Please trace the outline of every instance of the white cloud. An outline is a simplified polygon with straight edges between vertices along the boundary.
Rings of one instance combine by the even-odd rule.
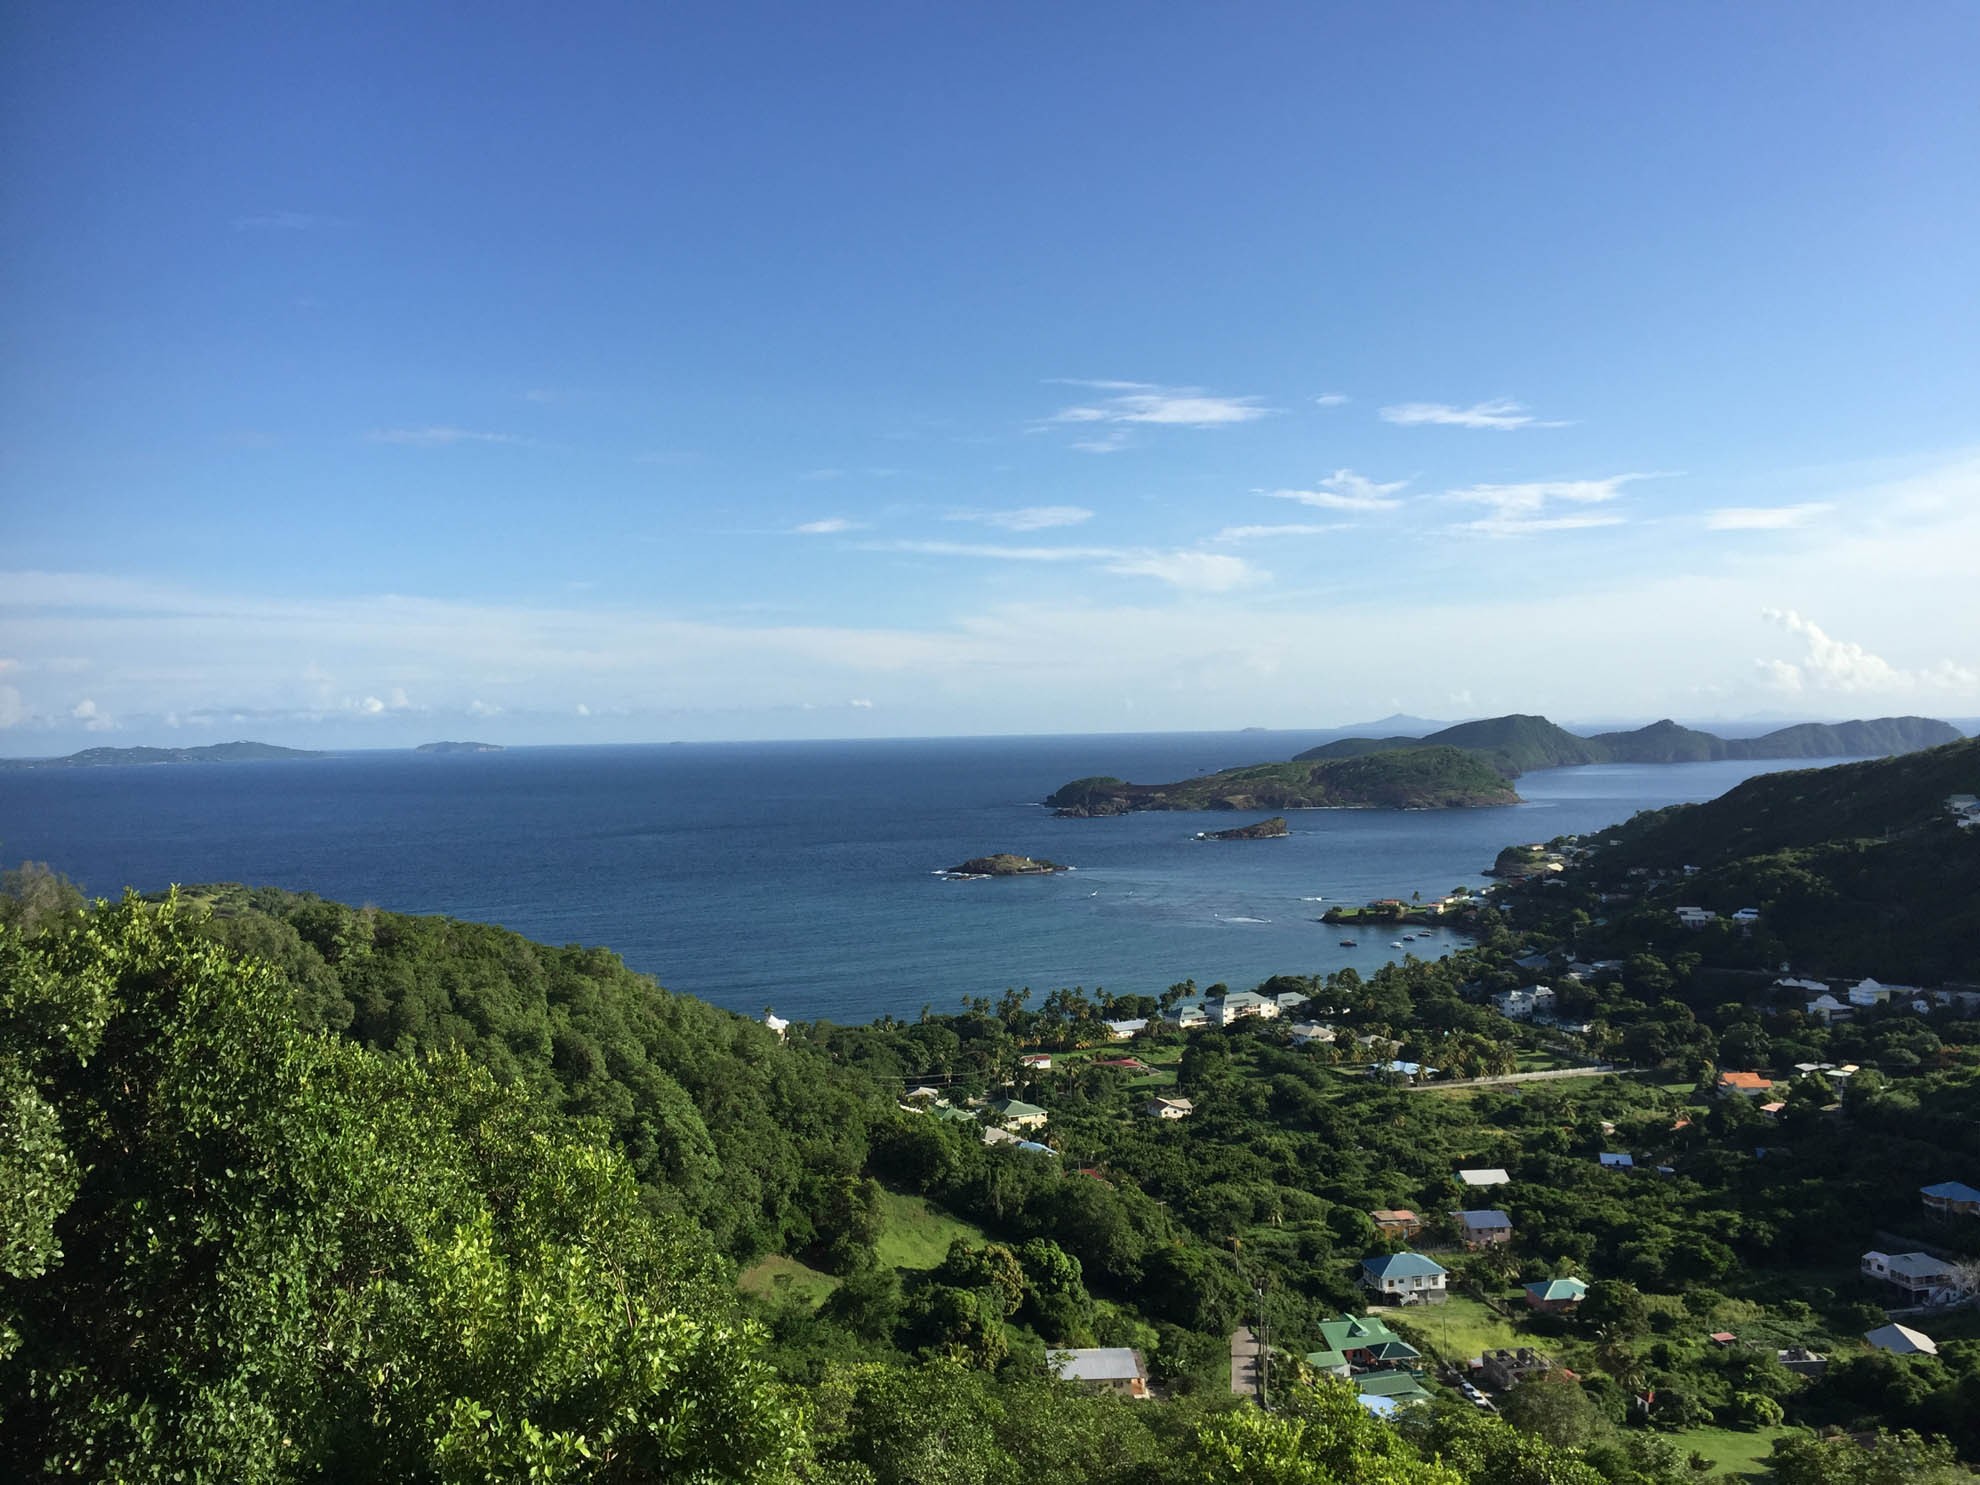
[[[1087,563],[1115,575],[1152,577],[1187,591],[1222,592],[1262,582],[1267,576],[1239,557],[1198,551],[1070,546],[1016,546],[935,541],[898,541],[875,549],[931,555],[1033,563]]]
[[[1351,400],[1347,395],[1331,392],[1317,396],[1314,400],[1316,406],[1326,408],[1344,405]]]
[[[374,696],[367,696],[355,704],[355,710],[365,715],[372,716],[383,714],[387,709],[384,701]]]
[[[1447,492],[1446,499],[1488,506],[1493,513],[1478,520],[1459,525],[1456,530],[1500,536],[1623,525],[1624,517],[1607,514],[1551,515],[1544,513],[1556,502],[1584,506],[1608,503],[1618,498],[1624,485],[1645,477],[1639,474],[1625,474],[1596,480],[1544,481],[1504,484],[1482,484]]]
[[[1303,523],[1247,525],[1225,527],[1214,535],[1213,542],[1230,543],[1252,540],[1302,537],[1352,529],[1351,523],[1332,522],[1328,523]]]
[[[1106,454],[1119,451],[1130,446],[1131,441],[1126,431],[1121,429],[1112,429],[1091,438],[1076,440],[1070,446],[1076,450],[1097,454]]]
[[[1265,576],[1243,559],[1234,556],[1193,551],[1177,551],[1166,553],[1144,553],[1124,555],[1105,564],[1105,570],[1120,575],[1152,577],[1186,591],[1220,593],[1255,585]]]
[[[581,702],[576,704],[575,709],[575,714],[581,718],[590,717],[592,714],[590,707],[586,704]]]
[[[1921,690],[1970,691],[1980,684],[1980,673],[1948,659],[1923,670],[1902,669],[1854,642],[1835,639],[1810,620],[1792,610],[1765,609],[1761,616],[1804,640],[1804,653],[1794,662],[1771,659],[1755,661],[1770,685],[1788,691],[1811,689],[1846,692],[1912,692]]]
[[[492,717],[500,714],[504,709],[477,698],[469,702],[466,710],[469,715],[478,718]]]
[[[1520,403],[1511,399],[1500,398],[1474,404],[1466,408],[1440,403],[1415,402],[1382,407],[1378,413],[1384,421],[1403,426],[1437,425],[1479,429],[1510,430],[1526,427],[1546,428],[1568,426],[1565,422],[1538,420]]]
[[[870,710],[874,707],[871,699],[863,698],[856,698],[848,701],[847,705],[853,709]]]
[[[1382,511],[1396,508],[1402,503],[1393,497],[1408,481],[1377,483],[1349,469],[1340,469],[1318,482],[1320,488],[1313,490],[1289,489],[1257,492],[1273,498],[1289,500],[1317,508],[1353,511]]]
[[[863,529],[865,524],[840,517],[830,517],[803,523],[791,528],[791,534],[828,535]]]
[[[450,426],[429,426],[422,428],[408,428],[375,430],[366,435],[368,441],[384,444],[417,447],[444,447],[467,443],[504,444],[513,445],[523,441],[514,435],[468,430]]]
[[[0,730],[10,729],[27,721],[28,713],[21,692],[15,687],[8,685],[0,685]]]
[[[1805,525],[1813,517],[1833,509],[1830,503],[1820,502],[1776,507],[1725,507],[1706,512],[1705,525],[1708,530],[1773,530],[1794,529]]]
[[[99,708],[94,700],[85,698],[74,705],[70,713],[71,718],[82,723],[85,731],[96,732],[111,730],[114,725],[113,719]]]
[[[1024,532],[1073,526],[1089,521],[1095,515],[1091,509],[1075,506],[1035,506],[1008,510],[961,510],[950,513],[944,518],[951,521],[976,522],[1015,532]]]
[[[1217,396],[1195,387],[1172,387],[1132,382],[1061,379],[1061,383],[1112,392],[1116,395],[1062,409],[1047,420],[1047,424],[1074,425],[1101,424],[1150,425],[1201,429],[1243,423],[1267,416],[1273,410],[1261,405],[1260,398]]]

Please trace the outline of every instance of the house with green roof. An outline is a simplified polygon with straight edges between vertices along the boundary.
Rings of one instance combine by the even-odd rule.
[[[1004,1128],[1027,1129],[1041,1127],[1048,1121],[1048,1111],[1042,1107],[1014,1099],[1004,1098],[991,1101],[988,1107],[993,1118]]]
[[[1393,1404],[1430,1400],[1431,1394],[1412,1373],[1405,1371],[1369,1372],[1355,1379],[1356,1392],[1364,1399],[1387,1399]],[[1377,1409],[1384,1412],[1388,1409]]]
[[[1344,1316],[1319,1325],[1321,1348],[1305,1356],[1306,1363],[1318,1371],[1344,1378],[1352,1376],[1356,1370],[1380,1370],[1412,1366],[1420,1360],[1420,1353],[1394,1332],[1377,1316]]]
[[[1402,1304],[1442,1302],[1446,1297],[1447,1270],[1431,1259],[1414,1251],[1363,1258],[1359,1283],[1391,1303]]]
[[[1571,1310],[1585,1298],[1588,1286],[1578,1278],[1562,1277],[1531,1282],[1523,1286],[1527,1306],[1537,1310],[1557,1313]]]

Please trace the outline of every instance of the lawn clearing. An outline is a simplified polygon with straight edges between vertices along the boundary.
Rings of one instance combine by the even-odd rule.
[[[1739,1480],[1754,1482],[1770,1480],[1772,1476],[1765,1463],[1771,1452],[1774,1441],[1795,1431],[1786,1427],[1741,1430],[1710,1427],[1672,1433],[1666,1436],[1682,1451],[1697,1453],[1715,1463],[1718,1469],[1705,1478],[1716,1481]]]
[[[814,1309],[838,1287],[838,1279],[814,1269],[796,1259],[783,1255],[771,1255],[739,1274],[738,1287],[746,1294],[765,1299],[793,1298],[802,1300],[808,1308]]]
[[[945,1258],[951,1241],[958,1237],[979,1245],[987,1240],[982,1230],[939,1211],[922,1198],[882,1190],[880,1197],[881,1230],[875,1246],[880,1266],[922,1269],[935,1267]]]

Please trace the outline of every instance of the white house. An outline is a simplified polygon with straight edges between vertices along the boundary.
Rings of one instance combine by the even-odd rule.
[[[1825,991],[1805,1004],[1805,1013],[1826,1025],[1853,1017],[1856,1008],[1838,999],[1834,995]]]
[[[1303,993],[1288,992],[1271,997],[1277,1007],[1278,1013],[1283,1015],[1292,1013],[1308,1002],[1312,997]]]
[[[1503,1168],[1460,1169],[1457,1174],[1462,1183],[1470,1187],[1486,1187],[1509,1183],[1511,1178]]]
[[[1367,1257],[1361,1263],[1360,1284],[1395,1304],[1440,1303],[1446,1296],[1447,1271],[1433,1260],[1413,1252]]]
[[[790,1024],[789,1020],[777,1016],[771,1011],[766,1009],[762,1022],[782,1041]]]
[[[1552,1013],[1557,998],[1554,990],[1546,986],[1520,988],[1499,992],[1491,996],[1491,1001],[1501,1014],[1513,1020],[1530,1021],[1538,1014]]]
[[[1300,1022],[1291,1024],[1290,1031],[1292,1040],[1295,1045],[1306,1045],[1312,1043],[1331,1043],[1335,1040],[1336,1032],[1335,1028],[1327,1024],[1316,1022]]]
[[[1156,1096],[1144,1103],[1143,1111],[1145,1116],[1158,1119],[1177,1120],[1190,1116],[1193,1112],[1193,1102],[1186,1098],[1175,1098]]]
[[[1876,1349],[1902,1355],[1924,1354],[1937,1356],[1938,1352],[1936,1344],[1928,1335],[1903,1325],[1891,1324],[1866,1333],[1863,1339]]]
[[[1921,1252],[1892,1255],[1873,1250],[1862,1255],[1860,1270],[1865,1276],[1884,1281],[1902,1292],[1906,1305],[1935,1306],[1955,1303],[1964,1296],[1964,1289],[1949,1263]]]
[[[1097,1390],[1112,1392],[1138,1399],[1150,1397],[1145,1370],[1139,1353],[1129,1348],[1082,1348],[1048,1350],[1048,1363],[1055,1376],[1061,1380],[1084,1384]]]
[[[1147,1018],[1127,1018],[1105,1021],[1111,1040],[1128,1040],[1148,1026]]]
[[[1717,914],[1709,910],[1694,906],[1678,906],[1674,911],[1681,925],[1693,929],[1700,929],[1717,920]]]
[[[1219,1000],[1206,1001],[1204,1008],[1207,1016],[1217,1024],[1227,1026],[1238,1020],[1250,1017],[1269,1019],[1277,1018],[1282,1012],[1277,1000],[1247,991],[1236,991],[1227,994]]]

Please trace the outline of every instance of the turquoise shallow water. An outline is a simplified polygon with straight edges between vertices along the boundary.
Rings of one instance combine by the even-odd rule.
[[[1096,773],[1164,780],[1290,754],[1329,735],[1282,732],[537,749],[449,758],[388,751],[282,763],[0,772],[0,851],[8,861],[44,859],[99,894],[221,879],[279,885],[350,902],[496,922],[551,943],[605,944],[667,985],[743,1011],[849,1020],[953,1007],[963,995],[1077,984],[1152,993],[1180,979],[1250,985],[1275,972],[1314,973],[1351,964],[1366,972],[1398,953],[1380,934],[1343,935],[1315,921],[1328,903],[1477,884],[1502,845],[1603,827],[1645,807],[1710,798],[1777,763],[1600,766],[1533,773],[1518,781],[1525,805],[1462,812],[1296,812],[1288,840],[1198,843],[1193,832],[1234,824],[1233,815],[1148,814],[1101,820],[1059,820],[1034,802],[1070,778]],[[1077,868],[1059,877],[956,883],[933,872],[996,849],[1047,857]],[[1459,941],[1436,932],[1407,947],[1431,957]]]

